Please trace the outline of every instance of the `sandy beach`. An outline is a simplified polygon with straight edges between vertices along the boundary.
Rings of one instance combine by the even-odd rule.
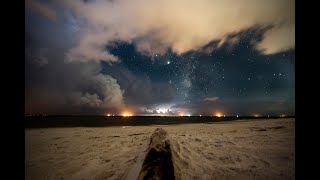
[[[141,126],[99,127],[55,128],[25,129],[25,164],[26,180],[48,179],[130,179],[132,172],[140,166],[149,144],[151,134],[160,127],[167,131],[170,140],[175,179],[295,179],[295,119],[258,119],[256,120],[244,120],[212,123],[194,124],[163,125]]]

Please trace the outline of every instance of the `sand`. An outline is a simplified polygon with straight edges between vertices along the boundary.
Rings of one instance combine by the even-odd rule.
[[[99,127],[95,128],[89,127],[65,128],[25,129],[25,161],[26,179],[34,180],[43,179],[133,179],[137,174],[140,168],[148,147],[151,135],[156,128],[160,127],[167,131],[171,145],[172,157],[176,179],[295,179],[295,142],[294,119],[282,119],[266,120],[258,119],[202,124],[184,124],[164,126],[157,125],[151,126],[113,127]]]

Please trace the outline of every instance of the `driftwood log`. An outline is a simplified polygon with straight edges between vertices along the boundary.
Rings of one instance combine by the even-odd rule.
[[[171,151],[170,146],[170,142],[167,138],[167,132],[161,128],[157,128],[152,135],[150,141],[148,152],[142,166],[140,173],[138,177],[139,180],[171,180],[175,179],[174,176],[174,167],[173,167]]]

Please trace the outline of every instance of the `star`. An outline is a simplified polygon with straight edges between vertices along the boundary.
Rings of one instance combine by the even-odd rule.
[[[168,61],[167,63],[169,66],[170,62],[170,61]]]

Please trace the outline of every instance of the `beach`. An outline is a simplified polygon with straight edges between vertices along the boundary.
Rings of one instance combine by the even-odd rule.
[[[295,179],[295,119],[256,119],[209,123],[165,125],[131,126],[101,127],[82,127],[25,129],[25,171],[26,179],[34,180],[41,179],[131,179],[141,165],[149,145],[152,133],[158,128],[162,128],[167,132],[171,148],[175,179]]]

